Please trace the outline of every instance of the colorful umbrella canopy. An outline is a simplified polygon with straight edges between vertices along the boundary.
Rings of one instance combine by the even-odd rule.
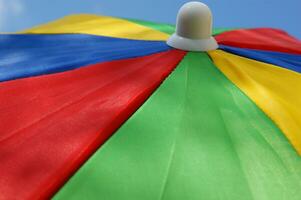
[[[0,131],[0,199],[41,199],[53,197],[59,199],[229,199],[300,199],[301,193],[301,92],[301,42],[281,30],[268,28],[244,29],[215,29],[214,34],[220,49],[207,52],[189,52],[171,48],[165,42],[174,31],[174,26],[134,20],[91,15],[72,15],[56,21],[15,34],[0,34]]]

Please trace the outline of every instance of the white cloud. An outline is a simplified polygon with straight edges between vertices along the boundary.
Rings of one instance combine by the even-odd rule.
[[[23,3],[19,0],[8,0],[10,1],[10,5],[11,9],[15,16],[16,14],[17,16],[23,13],[24,9],[24,7]]]
[[[21,0],[0,0],[0,28],[6,27],[5,26],[12,17],[18,17],[23,14],[23,13],[25,9],[24,5]]]

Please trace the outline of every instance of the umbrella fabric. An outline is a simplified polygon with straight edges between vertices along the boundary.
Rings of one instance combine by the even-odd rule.
[[[301,94],[295,91],[301,91],[301,74],[280,67],[276,67],[272,65],[241,57],[224,52],[218,50],[210,53],[218,68],[249,96],[253,99],[255,103],[261,107],[264,112],[275,122],[288,138],[299,153],[301,153],[301,137],[300,133],[301,127],[301,113],[299,107],[301,104]]]
[[[1,35],[0,78],[1,101],[0,124],[1,130],[0,165],[0,198],[30,199],[51,197],[60,189],[54,198],[105,199],[299,199],[301,184],[300,131],[301,125],[298,109],[301,104],[298,92],[300,85],[299,69],[301,43],[281,30],[263,28],[238,30],[218,29],[213,31],[221,49],[203,54],[170,49],[164,42],[175,29],[171,25],[91,15],[73,15],[54,22],[29,29],[18,34]],[[112,137],[104,143],[113,133]]]
[[[4,81],[27,77],[66,71],[88,65],[98,63],[137,57],[153,54],[169,50],[170,48],[161,42],[153,41],[133,41],[122,39],[82,34],[34,35],[18,34],[20,35],[0,35],[1,48],[1,53],[0,57],[1,61],[0,72],[0,81]]]
[[[281,30],[269,28],[256,28],[252,29],[246,29],[230,31],[215,37],[220,45],[226,45],[236,47],[254,49],[271,51],[291,53],[294,54],[301,54],[300,45],[301,45],[301,41],[298,40],[289,35],[285,32]]]
[[[300,198],[301,176],[301,160],[284,136],[274,123],[216,68],[206,53],[189,53],[177,68],[146,102],[84,165],[57,194],[54,199],[93,199],[97,197],[105,199],[228,199],[295,199]]]
[[[59,20],[23,31],[20,33],[47,34],[63,34],[67,33],[88,34],[106,36],[113,37],[130,39],[147,40],[165,40],[168,38],[168,34],[158,31],[154,31],[153,29],[136,24],[126,20],[104,16],[100,16],[92,15],[80,14],[82,15],[73,15],[65,17]]]
[[[268,63],[275,65],[281,66],[292,70],[297,72],[301,72],[301,56],[292,54],[275,52],[270,51],[266,51],[249,49],[239,48],[227,46],[220,45],[219,48],[220,49],[228,52],[234,54],[244,57],[250,58],[251,59]]]

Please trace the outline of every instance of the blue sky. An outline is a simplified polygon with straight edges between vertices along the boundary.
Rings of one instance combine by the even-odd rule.
[[[82,13],[90,13],[141,19],[158,22],[174,23],[177,11],[182,4],[189,1],[181,0],[89,0],[0,0],[0,32],[11,32],[20,30],[53,20],[69,14]],[[214,27],[271,27],[280,28],[301,39],[301,28],[300,24],[301,16],[301,0],[234,0],[203,0],[212,10],[214,17]]]

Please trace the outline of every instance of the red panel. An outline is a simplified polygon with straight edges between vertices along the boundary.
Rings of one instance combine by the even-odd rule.
[[[289,53],[297,54],[301,54],[301,41],[298,40],[289,35],[285,32],[281,30],[268,28],[258,28],[254,29],[243,29],[225,32],[220,34],[215,37],[219,44],[221,44],[236,47],[253,49]]]
[[[92,65],[75,70],[62,73],[22,79],[0,83],[0,164],[0,199],[33,199],[50,197],[109,136],[141,105],[175,67],[184,56],[186,52],[174,50],[138,58]]]

